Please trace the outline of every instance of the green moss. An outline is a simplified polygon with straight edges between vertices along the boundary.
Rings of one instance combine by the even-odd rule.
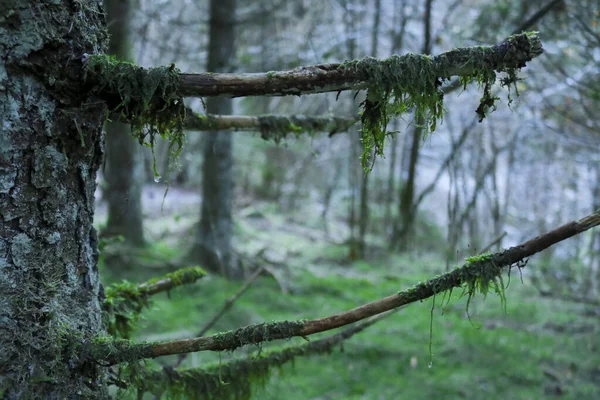
[[[146,286],[151,285],[162,280],[170,279],[174,283],[173,287],[193,283],[205,276],[206,272],[200,267],[196,266],[196,267],[181,268],[171,273],[169,273],[162,277],[156,278],[150,280],[145,283]]]
[[[142,310],[150,305],[147,293],[145,291],[139,290],[138,286],[127,281],[111,285],[105,289],[106,298],[103,303],[103,317],[108,333],[115,337],[129,338],[132,332]]]
[[[181,151],[185,140],[183,129],[185,116],[185,108],[182,96],[179,91],[179,70],[172,64],[168,67],[160,67],[145,69],[132,63],[121,61],[112,56],[106,55],[90,55],[85,62],[85,73],[86,81],[92,85],[94,91],[112,96],[109,106],[110,110],[121,114],[123,118],[131,122],[132,134],[140,143],[154,148],[157,134],[169,141],[169,157],[177,158]],[[156,162],[154,158],[154,172],[156,180],[160,178],[156,168]]]
[[[301,119],[296,117],[290,117],[270,115],[258,116],[259,126],[259,130],[262,139],[272,141],[278,144],[290,134],[294,134],[297,139],[303,131],[307,131],[313,134],[314,130],[309,127],[303,128],[300,124],[305,125]]]
[[[268,381],[270,373],[273,367],[280,367],[302,356],[330,353],[336,345],[351,337],[374,323],[374,321],[367,321],[332,336],[302,345],[262,352],[257,355],[224,363],[209,365],[202,369],[175,370],[166,368],[161,371],[145,368],[139,364],[130,365],[125,368],[123,374],[126,380],[138,389],[138,395],[149,392],[160,397],[166,394],[168,399],[250,399],[255,389],[265,386]]]
[[[214,341],[218,349],[233,350],[248,344],[259,343],[273,340],[290,338],[299,334],[302,330],[304,326],[304,321],[284,321],[280,322],[265,323],[241,328],[236,330],[215,335]]]
[[[150,306],[149,296],[155,284],[162,281],[170,281],[169,288],[173,288],[181,285],[193,283],[207,274],[201,267],[191,267],[189,268],[184,268],[161,277],[152,279],[140,285],[132,284],[126,280],[109,286],[105,290],[105,299],[103,303],[103,316],[107,330],[112,336],[117,337],[129,338],[139,318],[140,313],[146,308]]]
[[[440,89],[441,81],[436,74],[431,57],[424,55],[409,53],[401,56],[395,55],[383,60],[379,60],[369,57],[360,60],[343,63],[339,68],[346,69],[353,69],[369,83],[366,100],[362,103],[363,109],[361,117],[362,125],[362,140],[363,144],[362,165],[367,170],[371,169],[373,160],[369,156],[373,152],[375,156],[383,154],[385,141],[387,134],[387,126],[391,118],[407,112],[414,107],[417,119],[423,122],[424,136],[435,130],[437,122],[443,118],[443,94]]]
[[[422,126],[424,137],[435,130],[438,122],[442,120],[444,111],[441,84],[453,74],[463,75],[465,71],[469,71],[469,75],[460,77],[463,87],[475,80],[484,90],[477,111],[481,122],[489,111],[495,109],[495,102],[499,99],[491,93],[492,86],[496,81],[496,72],[506,73],[506,77],[501,79],[501,85],[509,88],[515,86],[518,70],[525,66],[525,62],[543,52],[537,31],[513,36],[500,46],[455,49],[434,57],[410,53],[401,56],[395,55],[383,60],[368,57],[361,60],[349,61],[341,64],[339,68],[343,70],[351,70],[358,75],[360,81],[367,83],[367,98],[362,104],[362,138],[363,146],[362,163],[365,170],[370,170],[374,161],[371,157],[372,152],[375,157],[383,155],[388,123],[392,117],[398,116],[411,110],[415,109],[415,121]],[[504,58],[507,54],[514,58],[514,62],[507,62]]]

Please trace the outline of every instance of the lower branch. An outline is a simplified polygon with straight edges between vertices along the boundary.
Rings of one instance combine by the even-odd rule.
[[[458,287],[464,287],[470,298],[476,291],[486,294],[491,287],[503,295],[503,289],[500,275],[504,267],[519,266],[527,258],[553,245],[587,230],[600,224],[600,209],[593,213],[577,221],[573,221],[558,228],[502,252],[485,254],[468,258],[463,266],[393,295],[336,315],[314,320],[272,322],[249,326],[228,332],[205,337],[201,337],[165,342],[143,343],[138,344],[125,341],[96,342],[91,345],[92,355],[96,360],[111,364],[142,359],[189,352],[233,350],[244,345],[294,337],[303,337],[337,328],[418,301],[426,299],[436,294]]]
[[[331,117],[285,116],[272,115],[254,116],[216,115],[200,115],[188,109],[186,112],[186,118],[184,124],[185,129],[189,130],[208,131],[256,131],[260,132],[263,139],[277,142],[290,134],[300,135],[301,133],[326,132],[331,135],[337,133],[344,132],[359,121],[359,119]]]
[[[362,323],[325,338],[301,345],[278,350],[270,351],[265,354],[223,363],[204,369],[197,368],[184,370],[166,369],[157,371],[145,369],[137,365],[129,370],[130,381],[137,387],[138,395],[148,391],[159,398],[173,391],[191,393],[198,398],[231,399],[250,398],[253,389],[252,385],[254,381],[263,386],[267,381],[271,369],[294,361],[297,357],[330,353],[334,347],[391,314],[390,312],[373,317]]]
[[[204,326],[196,336],[201,336],[207,333],[221,317],[227,313],[227,312],[233,305],[251,286],[259,277],[265,269],[261,267],[255,270],[253,274],[249,277],[237,293],[225,301],[223,306]],[[173,368],[177,368],[181,364],[185,358],[189,353],[183,353],[179,355],[177,360],[173,366]]]

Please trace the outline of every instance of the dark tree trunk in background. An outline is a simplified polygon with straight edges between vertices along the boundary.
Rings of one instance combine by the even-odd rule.
[[[108,220],[106,228],[102,233],[103,236],[111,236],[122,235],[128,243],[138,246],[144,245],[142,209],[141,201],[144,169],[142,148],[136,140],[131,137],[129,125],[117,122],[107,122],[105,127],[106,131],[106,166],[104,178],[106,183],[103,194],[108,203]],[[130,51],[128,38],[129,24],[131,16],[131,0],[105,0],[110,39],[109,52],[120,59],[126,60],[130,58]]]
[[[366,244],[365,238],[369,221],[369,178],[371,174],[365,172],[363,176],[360,194],[359,219],[359,235],[357,247],[357,258],[365,258]],[[381,18],[381,0],[375,0],[374,5],[374,14],[371,41],[371,56],[377,58],[377,52],[380,20]]]
[[[358,249],[358,240],[356,236],[356,224],[357,220],[356,213],[357,188],[359,184],[358,163],[355,161],[359,159],[361,145],[360,140],[360,133],[352,130],[349,131],[349,137],[351,141],[351,147],[349,155],[349,170],[348,177],[349,181],[350,201],[348,213],[349,239],[348,238],[349,250],[349,259],[354,260],[360,257],[360,249]],[[356,4],[354,0],[343,0],[342,4],[344,8],[345,31],[347,40],[346,42],[347,54],[349,59],[354,59],[356,55],[357,45],[355,32],[357,28],[358,17],[356,11]],[[356,109],[356,105],[350,102],[350,113],[354,113]]]
[[[417,168],[420,154],[420,149],[423,132],[424,119],[418,116],[413,130],[410,155],[407,174],[408,176],[401,189],[399,212],[400,216],[399,230],[394,236],[394,241],[401,250],[406,251],[410,246],[410,238],[414,230],[415,215],[416,211],[413,206],[415,192]],[[430,54],[432,49],[431,40],[431,13],[433,0],[425,0],[424,28],[424,35],[423,54]]]
[[[388,176],[384,218],[385,234],[389,239],[390,243],[390,248],[394,248],[393,236],[395,232],[395,225],[392,216],[392,206],[394,200],[396,173],[396,167],[398,155],[398,147],[403,136],[397,136],[391,145],[390,166]],[[405,0],[395,3],[394,16],[394,25],[398,31],[393,30],[391,34],[392,48],[392,54],[399,54],[403,46],[404,36],[407,22],[406,13]],[[393,121],[394,131],[398,131],[398,120]]]
[[[98,365],[86,364],[65,352],[66,335],[103,335],[99,295],[101,290],[97,268],[97,236],[92,226],[96,172],[101,162],[103,150],[102,125],[107,114],[103,101],[81,94],[81,58],[84,53],[105,52],[107,43],[103,12],[100,2],[84,0],[56,2],[15,0],[3,3],[0,21],[3,31],[0,37],[0,201],[0,391],[5,399],[54,399],[101,398],[107,395]]]
[[[191,257],[207,269],[231,277],[239,277],[242,271],[233,265],[231,253],[232,225],[232,205],[234,192],[232,142],[232,135],[227,133],[212,132],[207,134],[204,151],[201,221],[191,253]],[[210,9],[209,48],[207,70],[211,72],[230,72],[235,50],[234,42],[235,36],[234,32],[236,0],[211,0]],[[209,98],[206,102],[207,112],[211,114],[232,114],[232,100],[224,98]]]

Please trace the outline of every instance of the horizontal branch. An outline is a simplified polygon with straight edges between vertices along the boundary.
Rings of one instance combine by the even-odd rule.
[[[205,337],[201,337],[164,342],[134,344],[128,341],[114,341],[106,343],[96,343],[93,347],[93,355],[97,360],[115,364],[120,362],[189,352],[233,350],[244,345],[294,337],[303,337],[341,327],[396,308],[431,297],[442,292],[463,286],[467,291],[469,297],[475,294],[475,290],[486,293],[489,288],[496,286],[497,290],[503,291],[504,287],[498,288],[501,283],[500,275],[503,269],[522,262],[527,258],[553,245],[587,230],[600,224],[600,209],[594,213],[577,221],[571,222],[519,245],[500,252],[468,258],[463,266],[393,295],[329,317],[312,320],[274,322],[249,326],[228,332]]]
[[[300,67],[286,71],[272,71],[264,73],[203,73],[197,74],[179,73],[179,92],[185,97],[225,96],[229,97],[252,96],[274,96],[295,95],[365,89],[374,84],[385,84],[369,73],[382,68],[388,68],[397,63],[397,56],[393,56],[386,60],[379,60],[368,57],[362,60],[351,61],[340,64],[324,64]],[[481,73],[482,65],[486,70],[503,71],[507,69],[524,67],[525,63],[542,54],[542,45],[538,33],[525,33],[512,36],[502,43],[492,46],[480,46],[454,49],[430,58],[433,74],[439,78],[447,79],[453,76],[461,76],[468,77]],[[398,81],[402,80],[401,76],[406,73],[408,78],[413,76],[404,70],[394,70]]]
[[[153,279],[141,284],[136,284],[126,281],[108,286],[105,290],[105,298],[103,304],[104,319],[107,321],[107,330],[112,336],[128,338],[130,334],[134,323],[142,311],[150,305],[149,296],[168,291],[182,285],[191,284],[195,282],[207,274],[199,267],[189,267],[180,269],[157,279]]]
[[[114,297],[121,297],[125,296],[130,297],[148,296],[153,295],[170,290],[178,286],[195,283],[199,279],[207,275],[200,267],[183,268],[159,278],[155,278],[143,283],[135,285],[128,282],[119,283],[110,286],[106,288],[107,298]]]
[[[298,134],[306,132],[326,132],[332,134],[347,131],[350,127],[358,122],[358,119],[333,117],[287,116],[273,115],[251,116],[219,115],[201,115],[187,109],[184,124],[185,130],[210,131],[255,131],[260,132],[262,137],[266,140],[272,139],[276,141],[284,137],[288,134]]]
[[[138,392],[149,392],[160,397],[172,390],[180,393],[183,388],[198,397],[225,399],[249,398],[252,392],[252,383],[265,384],[267,380],[271,369],[292,362],[298,357],[330,353],[335,346],[349,339],[387,316],[392,312],[376,316],[331,336],[304,344],[266,352],[245,358],[221,363],[212,367],[177,370],[170,368],[165,368],[161,370],[152,370],[144,368],[132,371],[132,380],[137,387]]]

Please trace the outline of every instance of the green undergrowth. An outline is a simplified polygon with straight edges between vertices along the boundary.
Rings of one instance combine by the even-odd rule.
[[[169,141],[169,160],[177,160],[185,141],[185,135],[183,131],[185,116],[185,108],[183,98],[179,91],[179,71],[173,64],[168,67],[160,67],[145,69],[135,64],[119,60],[112,56],[104,55],[89,55],[85,61],[86,81],[99,93],[105,98],[110,96],[109,107],[112,112],[120,114],[123,119],[131,123],[132,134],[141,144],[151,147],[153,154],[157,136],[161,136]],[[161,179],[156,167],[156,158],[153,165],[155,180]]]

